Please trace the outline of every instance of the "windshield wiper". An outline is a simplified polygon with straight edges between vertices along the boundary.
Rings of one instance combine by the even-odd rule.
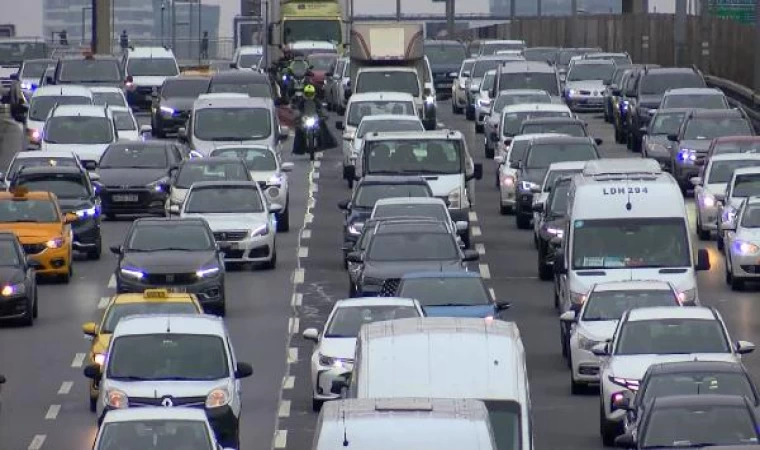
[[[114,380],[125,381],[150,381],[154,380],[154,378],[150,378],[138,376],[110,376],[110,378]]]
[[[487,304],[477,305],[479,304],[474,304],[450,302],[451,303],[446,303],[432,304],[424,305],[424,307],[449,307],[468,306],[487,306]]]

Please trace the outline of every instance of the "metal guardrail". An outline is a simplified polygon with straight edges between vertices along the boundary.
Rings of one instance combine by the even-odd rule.
[[[760,96],[753,90],[737,83],[714,76],[706,75],[705,78],[708,86],[721,89],[728,98],[732,106],[739,107],[743,109],[752,121],[756,131],[760,132]]]

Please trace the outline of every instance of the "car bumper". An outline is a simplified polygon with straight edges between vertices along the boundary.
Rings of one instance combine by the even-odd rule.
[[[224,261],[234,263],[257,262],[263,262],[271,259],[275,249],[275,234],[272,230],[268,235],[259,237],[249,238],[240,241],[226,242],[219,242],[220,249],[224,252]]]
[[[516,206],[517,198],[517,194],[515,188],[514,181],[511,186],[505,186],[504,181],[507,177],[503,174],[500,174],[499,179],[500,203],[503,206],[507,206],[512,207]]]
[[[72,248],[69,241],[63,247],[55,249],[47,248],[39,253],[28,256],[41,264],[41,267],[35,270],[36,274],[42,276],[49,276],[68,275],[71,263],[71,254]]]
[[[185,127],[190,113],[181,112],[170,116],[159,113],[154,113],[154,122],[157,128],[167,132],[178,131],[180,127]]]
[[[163,215],[165,211],[165,204],[168,194],[162,191],[155,191],[145,188],[140,189],[105,189],[101,196],[101,207],[104,214],[158,214]]]
[[[579,348],[577,339],[573,336],[570,341],[570,350],[571,354],[573,379],[577,382],[594,383],[599,383],[600,363],[599,358],[589,351],[584,349]]]
[[[731,272],[734,277],[745,279],[749,278],[756,279],[760,279],[760,256],[758,255],[751,256],[738,254],[732,243],[731,248],[727,250],[731,252]]]
[[[25,294],[11,297],[6,297],[0,298],[0,320],[9,319],[13,319],[21,317],[28,313],[29,308],[31,307],[28,296]]]
[[[100,241],[101,237],[100,223],[100,219],[97,218],[89,219],[74,222],[72,228],[74,238],[72,245],[73,249],[79,251],[87,251],[95,248]]]
[[[192,284],[162,285],[157,285],[146,283],[135,279],[124,277],[117,271],[117,293],[143,293],[146,289],[157,288],[164,288],[182,290],[196,295],[203,308],[220,306],[224,304],[225,296],[225,284],[224,277],[220,276],[215,278],[201,279]]]
[[[529,215],[532,217],[533,212],[532,211],[533,200],[534,196],[531,192],[520,192],[516,194],[516,203],[522,215]]]
[[[572,110],[579,111],[602,111],[604,108],[604,98],[591,96],[585,97],[584,95],[580,97],[574,97],[567,99],[567,103],[568,107]]]
[[[339,399],[341,395],[332,393],[332,387],[333,381],[344,378],[347,373],[350,373],[353,368],[353,364],[349,364],[339,367],[328,367],[312,363],[311,373],[313,389],[313,398],[317,400],[330,400]]]
[[[625,411],[620,409],[611,410],[612,406],[612,396],[619,393],[636,394],[625,388],[612,383],[609,379],[603,379],[604,375],[603,372],[600,376],[600,394],[602,398],[602,402],[604,411],[605,419],[612,422],[621,422],[625,416]]]

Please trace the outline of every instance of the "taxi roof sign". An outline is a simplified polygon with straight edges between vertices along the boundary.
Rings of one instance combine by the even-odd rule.
[[[164,289],[146,289],[143,294],[144,298],[156,299],[163,298],[168,298],[169,294],[168,290]]]
[[[17,199],[18,198],[24,198],[29,193],[29,189],[25,186],[16,186],[12,191],[13,197]]]

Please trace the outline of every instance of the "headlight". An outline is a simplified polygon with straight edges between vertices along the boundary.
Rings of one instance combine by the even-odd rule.
[[[520,190],[527,191],[531,191],[535,189],[539,189],[541,187],[537,184],[529,181],[521,181],[520,184]]]
[[[251,230],[251,237],[259,237],[268,235],[270,231],[269,224],[270,223],[266,223],[259,226]]]
[[[586,336],[579,332],[578,333],[578,345],[580,349],[587,351],[591,351],[592,348],[601,342],[590,338]]]
[[[218,267],[209,267],[211,268],[198,269],[200,270],[196,271],[196,276],[199,278],[207,278],[212,277],[216,275],[220,272],[220,268]]]
[[[742,255],[754,255],[760,252],[760,248],[755,244],[749,242],[739,241],[733,241],[732,248],[733,252]]]
[[[514,188],[515,184],[515,179],[512,175],[507,175],[502,178],[502,185],[507,188]]]
[[[42,135],[40,130],[36,129],[28,129],[28,133],[30,140],[36,143],[38,143],[41,139]]]
[[[339,358],[332,357],[321,354],[319,354],[319,364],[322,366],[335,367],[337,368],[344,367],[347,361],[343,359]]]
[[[639,380],[623,378],[619,377],[609,376],[609,380],[616,385],[621,386],[632,391],[637,391],[639,387]]]
[[[145,277],[145,273],[139,270],[135,269],[125,268],[120,268],[120,273],[124,276],[140,280],[141,279]]]
[[[113,408],[120,409],[127,408],[129,404],[127,395],[121,391],[115,390],[110,390],[105,397],[105,405]]]
[[[354,222],[349,225],[348,230],[350,234],[355,235],[360,235],[363,229],[364,223],[362,222]]]
[[[552,227],[546,227],[545,230],[548,234],[562,238],[564,234],[564,230],[558,228]]]
[[[32,90],[33,88],[33,84],[26,82],[22,82],[20,85],[22,90]]]
[[[0,294],[4,297],[8,297],[25,293],[25,287],[24,283],[18,283],[20,284],[6,285],[0,290]]]
[[[456,188],[448,193],[447,198],[449,204],[449,208],[457,209],[461,207],[462,200],[461,196],[461,192],[460,188]]]
[[[267,185],[272,186],[279,186],[282,184],[283,180],[280,174],[275,174],[267,181]]]
[[[585,293],[580,293],[570,291],[570,300],[572,305],[579,306],[583,305],[585,302],[587,297]]]
[[[732,208],[729,207],[723,211],[721,219],[722,219],[722,222],[730,222],[734,220],[736,216],[736,211]]]
[[[688,149],[681,149],[678,154],[677,158],[680,162],[685,163],[691,164],[692,163],[696,160],[696,153],[694,150]]]
[[[102,353],[96,353],[94,356],[94,362],[102,367],[104,364],[106,356],[106,354]]]
[[[56,237],[46,242],[46,247],[52,249],[56,249],[60,248],[64,245],[64,241],[65,241],[63,237]]]
[[[100,208],[97,205],[92,207],[75,211],[75,213],[79,218],[83,218],[94,217],[98,216],[100,212]]]
[[[304,125],[308,128],[313,128],[317,123],[317,119],[314,117],[308,117],[304,119]]]
[[[678,292],[678,299],[681,304],[692,304],[696,301],[697,293],[696,287],[691,289],[689,289],[682,291]]]
[[[279,188],[275,186],[272,186],[268,188],[266,192],[269,197],[272,198],[279,196],[280,192],[280,190]]]
[[[165,115],[174,115],[176,111],[174,109],[164,106],[160,106],[160,112],[164,114]]]
[[[426,96],[424,100],[426,105],[433,105],[435,102],[435,97],[431,96]]]
[[[165,188],[165,184],[167,180],[163,179],[162,179],[149,183],[146,187],[150,190],[156,192],[163,192]]]
[[[716,204],[716,198],[709,194],[704,194],[701,199],[701,202],[704,207],[710,208],[715,206]]]
[[[623,112],[627,111],[630,105],[630,104],[627,100],[623,100],[620,104],[620,108]]]
[[[490,106],[491,102],[491,100],[489,99],[478,99],[478,105],[482,107],[486,107]]]
[[[573,89],[569,89],[566,91],[566,95],[569,97],[575,96],[577,92],[577,91]]]
[[[205,402],[205,408],[214,408],[226,406],[230,403],[231,397],[228,390],[225,388],[219,388],[213,390],[209,393]]]

